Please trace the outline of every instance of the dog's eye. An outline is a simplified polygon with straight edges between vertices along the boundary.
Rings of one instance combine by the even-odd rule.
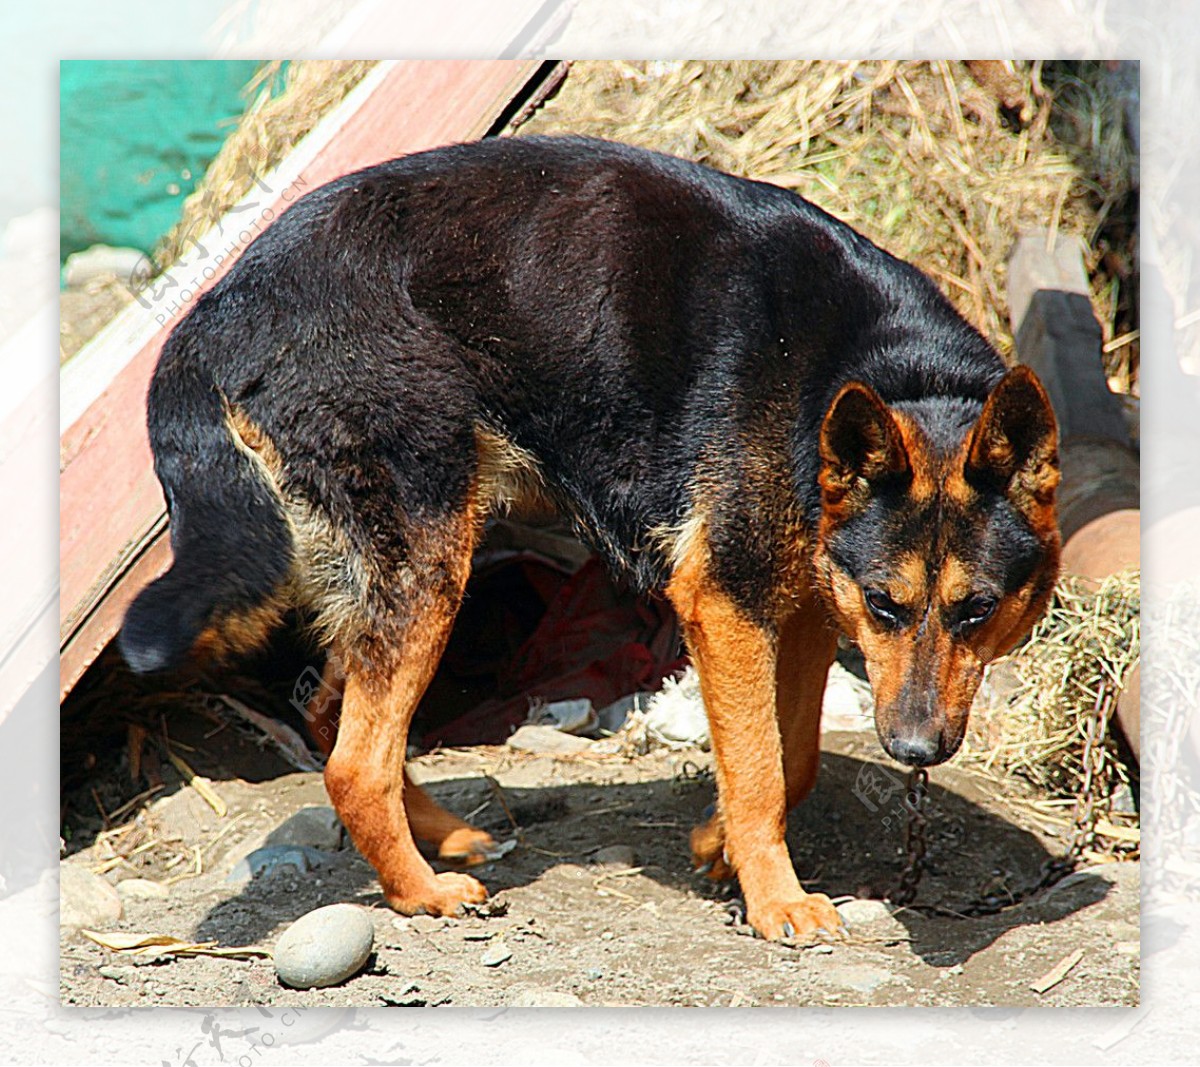
[[[902,609],[886,592],[880,589],[868,589],[864,591],[865,601],[869,609],[876,618],[886,623],[894,624],[899,622]]]
[[[998,600],[990,594],[982,593],[972,594],[963,604],[961,622],[964,626],[978,626],[992,616],[998,604]]]

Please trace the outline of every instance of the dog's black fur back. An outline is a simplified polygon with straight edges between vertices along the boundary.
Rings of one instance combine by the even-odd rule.
[[[698,492],[706,495],[719,578],[747,612],[761,612],[763,576],[777,571],[775,524],[815,520],[820,510],[816,435],[832,396],[851,378],[867,382],[889,403],[945,396],[974,416],[1004,370],[994,350],[960,318],[925,276],[794,194],[663,155],[583,138],[497,139],[406,157],[347,176],[306,195],[256,241],[169,338],[150,393],[149,423],[158,474],[169,502],[176,562],[132,607],[120,638],[125,657],[139,671],[174,665],[213,619],[252,608],[279,592],[296,565],[296,536],[283,498],[301,501],[386,574],[424,558],[420,536],[472,492],[476,434],[484,429],[535,460],[546,489],[604,557],[642,589],[661,588],[671,574],[670,538]],[[274,484],[229,428],[229,409],[243,413],[279,450],[285,484]]]

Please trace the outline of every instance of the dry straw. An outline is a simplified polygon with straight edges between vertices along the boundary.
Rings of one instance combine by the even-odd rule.
[[[1005,767],[1055,795],[1074,796],[1083,777],[1082,757],[1088,721],[1094,716],[1097,698],[1104,688],[1118,693],[1128,672],[1138,661],[1140,653],[1140,573],[1128,570],[1108,577],[1098,584],[1068,577],[1060,580],[1050,607],[1011,661],[1019,684],[990,724],[991,746],[985,762]],[[1106,746],[1108,780],[1120,775],[1115,743],[1110,734]]]
[[[280,62],[265,63],[244,91],[251,102],[191,196],[185,202],[180,220],[161,243],[154,256],[158,265],[164,269],[189,249],[192,239],[198,239],[283,159],[329,110],[336,106],[365,75],[374,63],[363,61],[331,61],[309,60],[292,62],[284,69]]]

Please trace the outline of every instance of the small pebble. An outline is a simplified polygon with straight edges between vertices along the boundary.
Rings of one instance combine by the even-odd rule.
[[[335,985],[345,981],[360,971],[369,957],[373,946],[374,932],[371,921],[364,909],[351,904],[336,904],[313,910],[292,923],[279,939],[274,952],[275,969],[281,983],[297,989],[319,988]]]
[[[579,1007],[584,1006],[584,1002],[576,996],[570,993],[538,989],[524,989],[515,995],[510,1004],[515,1007]]]
[[[649,693],[635,693],[621,698],[599,710],[597,726],[601,734],[612,734],[620,730],[628,718],[631,711],[645,707],[653,694]]]
[[[100,928],[118,921],[122,915],[122,903],[116,889],[103,878],[87,868],[73,864],[62,864],[60,868],[60,922],[61,926]]]
[[[823,955],[832,954],[834,950],[833,946],[821,943],[810,946],[813,953]]]
[[[68,256],[65,263],[65,280],[68,287],[79,289],[85,287],[90,281],[113,274],[124,285],[132,286],[147,280],[152,272],[151,262],[147,255],[137,248],[97,244]]]
[[[237,863],[225,880],[231,883],[245,882],[251,879],[283,873],[303,874],[309,872],[328,859],[328,854],[309,846],[301,845],[268,845],[253,851]]]
[[[597,725],[597,714],[590,700],[586,698],[557,701],[548,704],[535,711],[531,711],[530,722],[535,725],[548,726],[565,733],[580,735],[591,731]]]
[[[299,810],[272,831],[266,838],[266,846],[283,845],[306,846],[325,851],[337,851],[343,847],[345,831],[334,809],[329,806],[309,806]]]
[[[119,897],[124,901],[132,900],[165,899],[169,896],[169,888],[161,883],[149,879],[131,878],[119,882],[116,887]]]
[[[516,839],[511,839],[497,843],[486,852],[486,861],[491,862],[496,861],[515,849],[517,845]]]
[[[428,935],[446,928],[449,922],[448,918],[421,914],[411,917],[408,921],[408,928],[414,932],[423,935]]]
[[[533,753],[548,754],[572,754],[589,750],[591,742],[587,739],[562,732],[550,726],[525,725],[518,728],[507,740],[507,745],[512,748]]]
[[[481,958],[481,963],[488,967],[496,967],[504,963],[512,957],[512,950],[502,941],[495,941],[484,953]]]
[[[633,849],[626,845],[617,844],[603,847],[592,853],[590,860],[593,864],[627,868],[633,867],[636,862],[636,856]]]
[[[862,926],[895,921],[891,910],[887,904],[881,900],[867,899],[853,899],[837,905],[837,911],[845,923],[852,928]]]
[[[97,972],[103,977],[122,985],[126,985],[141,981],[141,977],[132,966],[103,965],[97,968]]]

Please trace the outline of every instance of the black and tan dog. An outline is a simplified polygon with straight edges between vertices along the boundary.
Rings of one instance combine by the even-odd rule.
[[[119,642],[134,670],[168,669],[199,644],[235,650],[257,645],[290,605],[306,609],[347,670],[339,733],[324,774],[331,800],[398,911],[448,913],[485,897],[484,886],[464,873],[433,873],[413,836],[449,854],[482,854],[491,838],[441,809],[408,780],[403,768],[409,721],[446,644],[486,515],[528,493],[553,501],[618,574],[674,604],[700,675],[717,759],[718,813],[691,835],[694,859],[715,877],[739,877],[750,923],[769,939],[839,924],[828,897],[802,891],[784,843],[785,818],[816,778],[822,693],[839,625],[865,652],[883,747],[907,765],[934,765],[956,752],[984,663],[1019,641],[1046,604],[1058,567],[1056,423],[1034,375],[1005,365],[923,275],[792,193],[662,155],[589,139],[490,140],[402,158],[340,179],[304,197],[254,243],[169,338],[149,392],[149,434],[170,513],[175,564],[131,605]]]

